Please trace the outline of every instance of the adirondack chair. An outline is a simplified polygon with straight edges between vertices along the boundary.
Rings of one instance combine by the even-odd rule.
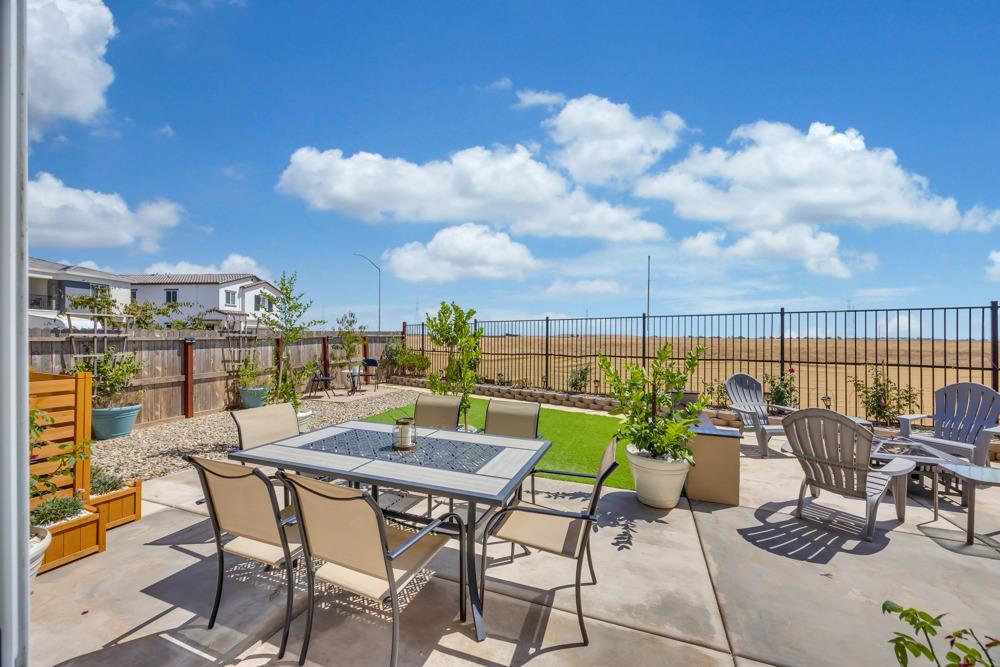
[[[990,441],[994,435],[1000,435],[998,420],[1000,416],[1000,394],[985,385],[969,382],[961,382],[948,385],[935,391],[934,422],[934,436],[911,432],[912,421],[932,417],[925,414],[912,414],[899,416],[901,435],[916,441],[923,442],[948,453],[966,458],[976,465],[986,465]]]
[[[866,499],[866,524],[863,538],[870,542],[873,537],[878,505],[891,485],[898,519],[903,522],[905,516],[907,476],[915,467],[915,462],[899,458],[892,459],[879,469],[870,468],[870,455],[874,436],[871,430],[849,417],[822,408],[809,408],[797,411],[782,420],[791,451],[798,460],[805,474],[798,499],[797,516],[801,519],[806,487],[810,488],[814,498],[824,489],[849,497]]]
[[[769,454],[768,442],[773,435],[784,435],[783,425],[770,425],[768,421],[769,408],[788,414],[795,412],[795,409],[784,406],[770,405],[765,401],[762,384],[753,377],[745,373],[735,373],[726,380],[726,388],[730,398],[731,408],[739,414],[744,431],[751,431],[755,433],[761,456],[766,458]]]

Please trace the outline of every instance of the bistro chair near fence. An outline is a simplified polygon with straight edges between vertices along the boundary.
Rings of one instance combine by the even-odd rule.
[[[822,488],[845,496],[866,500],[866,525],[863,531],[864,539],[869,542],[873,538],[878,506],[891,484],[898,518],[902,522],[905,517],[907,477],[916,465],[913,461],[895,458],[880,468],[874,469],[870,467],[873,432],[850,418],[826,409],[810,408],[797,411],[782,420],[791,451],[799,461],[805,475],[800,488],[796,514],[801,519],[806,488],[810,488],[814,498],[818,497]]]
[[[290,490],[301,533],[308,581],[308,601],[305,634],[299,664],[305,664],[313,620],[316,579],[392,607],[392,641],[390,665],[396,667],[399,638],[399,593],[450,540],[450,535],[434,532],[442,528],[457,530],[459,538],[459,604],[461,621],[466,619],[465,548],[463,522],[456,514],[449,514],[433,520],[417,532],[405,531],[386,523],[381,509],[367,492],[331,484],[297,475],[289,475],[279,472],[278,477]],[[325,561],[317,569],[314,563],[314,557]]]
[[[487,406],[484,430],[486,434],[501,436],[533,439],[538,437],[538,428],[540,407],[538,403],[490,400]]]
[[[604,452],[596,475],[562,471],[545,471],[563,475],[594,479],[595,481],[585,512],[571,512],[552,509],[537,504],[518,501],[514,504],[499,509],[487,524],[484,532],[480,588],[480,599],[485,603],[485,586],[487,567],[487,543],[490,536],[512,543],[511,560],[513,562],[513,545],[518,544],[577,560],[575,585],[577,614],[584,645],[590,644],[585,626],[581,600],[581,579],[584,556],[587,561],[593,584],[597,583],[590,547],[590,535],[597,522],[596,513],[602,487],[608,477],[618,466],[615,457],[617,442],[614,438]]]
[[[959,382],[937,389],[934,394],[933,435],[911,431],[912,422],[921,419],[930,418],[932,415],[920,414],[903,415],[899,417],[901,435],[951,454],[968,459],[975,465],[987,465],[988,454],[991,441],[994,435],[1000,435],[998,420],[1000,416],[1000,393],[984,385],[971,382]]]
[[[361,377],[370,379],[375,384],[375,391],[377,391],[380,381],[380,373],[379,360],[372,358],[366,358],[362,360],[362,368]]]
[[[209,629],[213,628],[220,606],[223,587],[226,553],[261,563],[269,567],[283,567],[286,574],[286,609],[278,659],[282,658],[286,647],[292,614],[295,559],[301,551],[301,540],[291,507],[280,508],[270,479],[258,468],[192,456],[185,457],[197,470],[205,496],[216,543],[218,563],[217,582],[213,606],[208,625]],[[224,535],[234,538],[223,542]]]

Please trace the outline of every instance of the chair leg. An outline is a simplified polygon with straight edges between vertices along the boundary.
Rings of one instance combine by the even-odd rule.
[[[460,621],[465,622],[467,618],[467,605],[466,601],[467,591],[467,573],[466,552],[467,546],[464,531],[459,530],[459,583]]]
[[[807,486],[809,486],[808,479],[803,479],[802,483],[801,483],[796,512],[796,516],[799,518],[802,518],[802,513],[804,501],[805,494]]]
[[[399,628],[399,608],[397,596],[393,596],[392,601],[392,643],[390,663],[390,667],[396,667],[398,658]]]
[[[589,645],[589,638],[586,630],[584,618],[582,610],[581,585],[583,562],[582,554],[577,559],[576,578],[575,587],[577,611],[579,623],[584,645]]]
[[[224,553],[220,546],[217,550],[218,562],[217,585],[213,606],[208,625],[208,629],[212,629],[214,625],[220,605],[224,578]]]
[[[892,479],[891,485],[892,485],[891,491],[894,499],[897,517],[900,522],[905,521],[905,515],[907,496],[908,491],[907,486],[907,475],[900,475]]]
[[[511,549],[510,550],[510,563],[512,564],[514,563],[515,549],[515,545],[512,541],[510,544]]]
[[[597,581],[595,569],[593,564],[592,555],[589,539],[586,548],[586,556],[588,565],[592,580],[592,584],[596,585]]]
[[[758,445],[762,458],[769,458],[769,453],[768,443],[769,437],[765,430],[761,427],[756,430],[756,434]]]
[[[878,506],[884,493],[868,497],[866,503],[866,525],[864,539],[869,542],[873,541],[877,516],[877,512]]]
[[[489,532],[485,530],[482,543],[482,552],[480,573],[481,579],[479,582],[480,596],[480,606],[485,617],[485,586],[487,567],[487,554],[488,548],[487,544],[489,536]]]
[[[285,564],[287,576],[287,594],[286,609],[283,632],[277,659],[283,658],[287,643],[292,617],[294,586],[294,576],[293,563],[286,560]]]
[[[428,493],[427,502],[427,515],[429,519],[432,515],[433,507],[433,503],[432,496]]]
[[[311,635],[314,611],[315,592],[314,590],[315,584],[312,566],[311,559],[307,559],[306,569],[307,573],[308,597],[306,626],[304,634],[303,645],[298,664],[301,666],[305,663]]]

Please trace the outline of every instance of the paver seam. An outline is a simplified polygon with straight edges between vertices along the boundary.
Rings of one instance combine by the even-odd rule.
[[[688,501],[688,509],[691,513],[695,529],[706,570],[712,590],[714,596],[728,646],[729,652],[735,667],[735,654],[731,637],[725,615],[708,560],[697,517],[693,503]]]

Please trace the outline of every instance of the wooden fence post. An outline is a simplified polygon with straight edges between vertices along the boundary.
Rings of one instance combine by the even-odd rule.
[[[183,341],[184,363],[184,418],[194,418],[195,369],[194,356],[194,350],[195,338],[185,338]]]
[[[90,495],[90,450],[89,443],[92,438],[92,396],[93,392],[92,381],[92,373],[88,372],[75,373],[75,404],[74,425],[75,429],[74,442],[77,446],[83,445],[85,456],[78,458],[74,469],[74,485],[77,490],[82,490],[83,499],[88,502]]]

